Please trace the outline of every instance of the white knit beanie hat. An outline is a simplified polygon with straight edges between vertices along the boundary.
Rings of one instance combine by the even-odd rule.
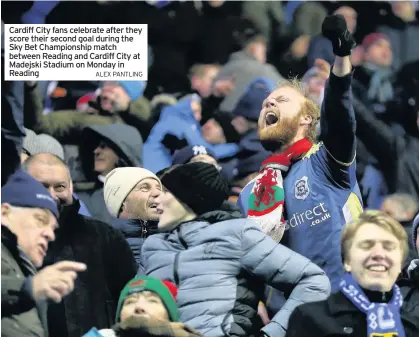
[[[147,178],[152,178],[158,181],[162,189],[162,186],[160,180],[156,175],[147,169],[136,167],[121,167],[113,170],[106,175],[104,186],[104,195],[105,203],[109,212],[112,216],[117,218],[122,205],[128,195],[139,182]]]

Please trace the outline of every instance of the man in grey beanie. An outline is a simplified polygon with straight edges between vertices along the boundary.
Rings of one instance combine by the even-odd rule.
[[[54,155],[58,157],[62,160],[64,160],[64,150],[61,144],[53,137],[47,134],[40,134],[38,135],[33,131],[29,129],[25,128],[26,132],[26,135],[23,141],[23,150],[21,156],[21,162],[23,163],[29,156],[41,153],[49,153]]]

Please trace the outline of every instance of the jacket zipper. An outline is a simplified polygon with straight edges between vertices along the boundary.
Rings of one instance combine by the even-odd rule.
[[[142,234],[142,238],[147,238],[147,226],[144,224],[142,224],[141,227]]]
[[[174,262],[174,271],[173,278],[177,287],[179,286],[179,277],[178,272],[179,256],[180,252],[176,254]]]

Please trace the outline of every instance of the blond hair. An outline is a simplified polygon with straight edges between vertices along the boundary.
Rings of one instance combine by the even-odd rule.
[[[317,136],[316,127],[320,120],[320,106],[316,103],[310,98],[308,88],[303,81],[301,81],[295,78],[288,79],[282,80],[279,84],[276,89],[287,87],[293,89],[302,95],[306,99],[301,109],[301,114],[310,116],[312,119],[312,121],[308,127],[306,137],[315,144]]]
[[[405,260],[408,254],[408,243],[407,234],[405,230],[401,224],[385,213],[381,211],[377,210],[367,210],[360,215],[357,219],[350,222],[345,225],[342,231],[341,238],[341,246],[343,261],[347,255],[352,244],[353,239],[355,235],[359,228],[365,224],[370,223],[375,224],[375,225],[392,234],[397,238],[401,245],[403,261]]]

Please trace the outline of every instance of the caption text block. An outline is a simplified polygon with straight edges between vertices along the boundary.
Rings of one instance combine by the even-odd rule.
[[[5,80],[36,81],[79,81],[106,80],[147,80],[148,72],[148,53],[147,24],[133,25],[21,25],[5,24],[4,28],[5,40]]]

